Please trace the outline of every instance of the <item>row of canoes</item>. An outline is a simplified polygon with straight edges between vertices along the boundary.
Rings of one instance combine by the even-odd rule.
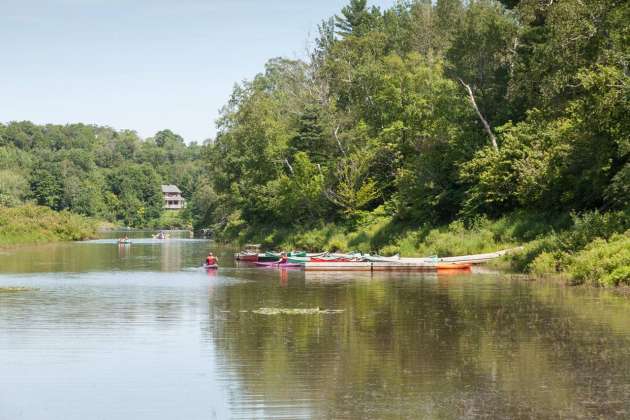
[[[239,261],[256,263],[257,262],[278,262],[283,257],[283,253],[273,252],[269,252],[259,253],[254,250],[246,249],[247,250],[238,253],[234,255],[236,260]],[[324,255],[324,253],[309,253],[298,251],[293,251],[295,252],[284,253],[284,255],[290,258],[309,258]]]
[[[468,263],[411,263],[389,262],[353,261],[333,261],[317,260],[313,261],[300,263],[286,262],[256,262],[255,266],[262,267],[288,269],[288,268],[303,269],[306,271],[418,271],[451,270],[471,270],[472,264]]]
[[[282,254],[269,252],[260,253],[247,250],[235,255],[236,260],[253,263],[259,267],[284,268],[302,268],[307,271],[409,271],[442,270],[470,270],[472,265],[480,264],[505,255],[508,251],[452,257],[446,257],[440,258],[436,256],[420,258],[404,258],[399,256],[385,257],[377,255],[364,255],[360,253],[342,254],[320,253],[309,254],[302,252],[295,252]]]

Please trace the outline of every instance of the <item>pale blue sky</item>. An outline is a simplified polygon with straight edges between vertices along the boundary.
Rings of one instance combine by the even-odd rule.
[[[143,138],[168,127],[189,141],[201,141],[214,135],[218,110],[227,100],[235,82],[251,78],[262,69],[266,59],[279,56],[294,58],[303,56],[308,40],[314,39],[317,24],[323,19],[339,12],[347,0],[63,0],[0,0],[0,121],[29,120],[39,123],[58,123],[81,122],[112,126],[119,129],[135,129]],[[395,0],[373,0],[369,3],[384,7],[390,7]]]

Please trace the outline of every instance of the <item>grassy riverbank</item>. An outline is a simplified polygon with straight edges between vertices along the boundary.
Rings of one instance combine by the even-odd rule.
[[[479,218],[469,222],[456,221],[446,226],[433,227],[429,226],[412,227],[406,226],[379,212],[368,213],[350,226],[327,224],[314,229],[300,230],[283,228],[266,230],[254,229],[240,231],[239,242],[258,242],[269,248],[341,251],[377,252],[383,255],[399,254],[407,257],[436,255],[443,256],[464,255],[489,252],[518,247],[523,247],[504,259],[503,263],[514,271],[538,276],[549,275],[562,275],[572,284],[584,284],[608,286],[630,285],[630,211],[605,213],[591,212],[579,216],[571,215],[552,216],[548,215],[517,213],[494,220]]]
[[[94,220],[65,211],[57,212],[45,207],[29,205],[7,208],[0,208],[0,246],[6,246],[41,243],[59,241],[68,241],[88,239],[95,236],[98,223]]]

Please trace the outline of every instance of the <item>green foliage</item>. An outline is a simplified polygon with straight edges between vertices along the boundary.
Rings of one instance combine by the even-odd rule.
[[[142,226],[149,220],[155,219],[159,218],[162,211],[163,201],[160,185],[160,178],[154,169],[150,166],[146,164],[130,164],[124,166],[118,167],[109,174],[107,181],[109,188],[117,198],[118,206],[117,217],[128,225],[135,226]]]
[[[536,0],[508,1],[483,0],[467,2],[453,0],[396,2],[390,9],[369,8],[365,0],[351,0],[333,19],[323,21],[310,61],[270,60],[264,72],[236,87],[220,121],[217,142],[207,150],[215,195],[211,218],[218,232],[296,246],[368,250],[415,255],[483,252],[527,242],[523,250],[511,259],[515,269],[541,274],[567,270],[573,256],[597,238],[607,239],[629,227],[625,210],[630,202],[630,129],[627,61],[630,3],[610,0],[541,2]],[[488,138],[495,136],[497,147]]]
[[[530,265],[530,272],[535,275],[541,276],[553,274],[557,273],[559,271],[556,257],[552,254],[547,252],[543,252],[534,259]]]
[[[537,239],[532,241],[525,245],[522,251],[512,257],[512,266],[516,271],[535,272],[537,265],[542,264],[536,260],[543,254],[547,260],[550,256],[554,259],[555,271],[566,271],[572,260],[572,256],[579,252],[590,244],[607,240],[619,232],[623,232],[630,228],[630,215],[629,211],[602,214],[596,211],[572,216],[572,223],[560,232],[552,232],[544,235]]]
[[[461,26],[454,32],[451,45],[446,53],[450,67],[450,71],[455,78],[460,78],[472,87],[479,105],[493,126],[506,122],[511,116],[506,97],[510,75],[510,68],[514,60],[514,46],[518,41],[517,37],[519,26],[515,15],[507,11],[498,3],[494,1],[476,1],[470,3],[461,17]]]
[[[30,205],[25,205],[12,208],[6,208],[0,207],[0,246],[57,241],[85,240],[96,235],[96,226],[94,221],[84,217],[64,211],[56,212],[46,207]]]
[[[67,210],[84,215],[119,221],[136,226],[142,226],[159,217],[161,212],[161,195],[158,188],[161,183],[179,185],[189,200],[197,187],[196,182],[203,169],[203,164],[200,160],[202,149],[194,144],[187,146],[181,137],[168,130],[159,131],[155,137],[142,141],[135,132],[126,130],[118,131],[109,128],[76,124],[64,125],[36,125],[29,122],[12,122],[5,126],[0,123],[0,202],[6,206],[14,206],[30,201],[59,211]]]
[[[344,7],[341,12],[341,16],[335,16],[335,22],[337,29],[337,33],[345,37],[353,35],[354,36],[359,36],[364,35],[373,29],[379,22],[380,13],[377,8],[367,9],[367,0],[350,0],[349,5]]]
[[[277,207],[283,211],[278,216],[284,222],[289,224],[293,222],[298,223],[303,223],[310,219],[320,219],[326,210],[325,205],[325,198],[324,194],[325,182],[323,174],[319,171],[316,165],[311,162],[308,156],[305,152],[297,152],[293,157],[293,161],[289,175],[282,175],[277,181],[275,194],[278,200]]]
[[[182,210],[169,210],[163,211],[159,219],[155,219],[151,220],[148,224],[151,228],[160,229],[188,229],[192,228],[192,222],[190,218],[191,216],[189,212],[184,209]]]
[[[584,283],[593,285],[612,286],[616,286],[620,284],[630,285],[630,230],[624,234],[615,235],[608,240],[600,239],[594,241],[590,244],[582,251],[578,253],[573,257],[569,270],[572,280],[576,284],[580,284]]]

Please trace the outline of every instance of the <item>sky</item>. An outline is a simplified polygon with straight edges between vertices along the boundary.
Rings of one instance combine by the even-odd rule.
[[[273,57],[303,58],[308,44],[315,38],[318,22],[339,12],[348,0],[0,0],[0,122],[29,120],[39,124],[80,122],[134,130],[143,137],[153,136],[159,130],[168,128],[183,136],[187,142],[201,142],[214,136],[219,109],[225,104],[235,83],[251,78],[263,70],[264,62]],[[384,8],[392,5],[395,0],[371,0],[370,4]]]

